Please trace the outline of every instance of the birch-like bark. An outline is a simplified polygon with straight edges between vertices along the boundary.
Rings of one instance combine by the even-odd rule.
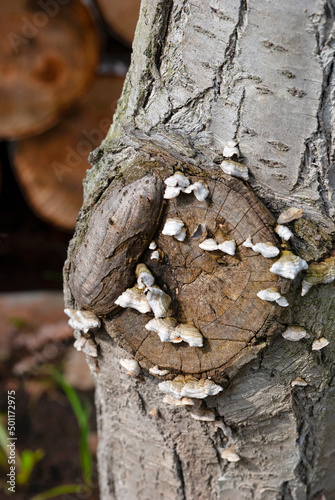
[[[238,142],[244,161],[252,174],[251,187],[275,216],[287,206],[302,206],[305,216],[294,223],[294,251],[307,260],[317,260],[333,249],[335,204],[334,127],[334,31],[335,5],[333,0],[304,0],[275,2],[270,0],[143,0],[133,50],[132,62],[111,130],[102,145],[92,156],[93,167],[85,182],[85,201],[78,220],[77,231],[69,251],[69,259],[85,231],[92,209],[121,166],[132,158],[146,159],[141,146],[149,143],[185,158],[209,172],[218,170],[223,147],[232,138]],[[236,463],[228,463],[219,457],[225,441],[222,432],[207,423],[192,420],[184,408],[171,408],[163,404],[157,380],[145,371],[140,382],[124,374],[117,360],[129,356],[112,338],[112,332],[102,331],[95,337],[100,350],[98,364],[94,365],[99,435],[99,462],[101,498],[120,500],[308,500],[323,491],[328,500],[335,499],[335,412],[334,356],[335,350],[335,285],[316,286],[302,299],[298,286],[290,308],[282,316],[282,324],[302,325],[312,337],[306,342],[289,342],[280,337],[275,338],[259,358],[234,377],[226,391],[206,401],[233,431],[233,438],[241,460]],[[324,351],[312,352],[311,342],[321,332],[331,343]],[[291,388],[291,381],[299,376],[309,382],[306,388]],[[65,286],[65,298],[70,303],[69,288]]]

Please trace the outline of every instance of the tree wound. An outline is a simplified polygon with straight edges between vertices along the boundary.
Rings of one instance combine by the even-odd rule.
[[[105,322],[106,329],[120,345],[131,351],[137,360],[147,369],[155,365],[173,372],[210,375],[214,378],[241,366],[256,356],[260,349],[259,345],[270,333],[268,329],[281,312],[280,305],[263,301],[256,296],[257,292],[276,285],[283,294],[288,286],[287,281],[268,271],[275,259],[267,259],[241,244],[251,235],[254,243],[267,241],[280,246],[272,228],[275,221],[255,195],[240,181],[219,174],[216,180],[204,179],[210,191],[208,198],[201,203],[191,194],[181,194],[176,198],[168,201],[160,225],[153,238],[164,255],[163,261],[154,261],[150,258],[152,251],[147,248],[138,262],[145,263],[154,275],[156,284],[172,297],[171,314],[178,322],[192,324],[200,330],[204,338],[204,346],[199,348],[189,346],[185,342],[177,343],[161,342],[157,334],[146,330],[145,325],[152,319],[152,314],[141,314],[132,309],[123,309],[113,318]],[[208,252],[198,247],[204,237],[213,238],[219,243],[234,239],[237,246],[236,254],[232,257],[220,251]],[[187,236],[184,242],[177,241],[174,237],[162,235],[165,220],[172,217],[182,218],[187,230]],[[202,238],[191,238],[200,225],[207,231]],[[192,183],[200,178],[190,177]],[[134,274],[132,285],[136,282]]]

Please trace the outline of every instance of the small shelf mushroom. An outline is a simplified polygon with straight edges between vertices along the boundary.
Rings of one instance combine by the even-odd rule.
[[[183,397],[188,397],[198,399],[203,399],[208,396],[212,396],[216,395],[223,390],[222,387],[216,384],[208,379],[201,379],[199,380],[191,376],[178,375],[176,378],[171,381],[165,381],[160,383],[159,386],[160,390],[166,394],[173,396],[177,399],[181,399]]]
[[[229,160],[225,160],[221,163],[220,167],[224,173],[225,173],[232,176],[240,178],[244,180],[248,180],[249,176],[249,173],[248,168],[240,163]]]
[[[91,311],[85,310],[77,310],[69,308],[65,308],[64,311],[66,315],[70,318],[68,323],[72,328],[80,330],[86,333],[91,329],[100,327],[101,323],[99,319],[95,313]]]
[[[289,251],[283,251],[279,260],[277,261],[271,266],[270,271],[273,273],[288,279],[293,279],[297,276],[299,272],[308,268],[307,262],[298,256]]]

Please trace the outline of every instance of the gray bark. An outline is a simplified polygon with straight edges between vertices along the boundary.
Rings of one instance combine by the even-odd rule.
[[[95,204],[120,170],[129,162],[150,160],[150,147],[163,150],[214,176],[222,159],[222,149],[228,140],[235,139],[252,174],[250,185],[275,216],[287,206],[303,207],[305,217],[294,223],[293,249],[308,261],[321,258],[333,248],[335,202],[334,131],[334,32],[335,6],[332,0],[280,1],[256,0],[143,0],[133,51],[132,63],[110,132],[100,148],[91,156],[94,167],[86,176],[84,205],[78,219],[77,231],[69,250],[69,260],[82,239]],[[163,404],[157,380],[145,370],[140,380],[132,379],[123,372],[117,361],[130,355],[113,340],[113,330],[103,329],[95,337],[100,352],[98,362],[91,365],[95,374],[99,437],[99,459],[101,498],[123,500],[250,500],[308,500],[323,491],[328,500],[335,499],[335,412],[334,354],[335,350],[335,284],[316,286],[302,299],[298,284],[291,298],[291,307],[283,312],[282,325],[302,325],[312,337],[300,342],[288,342],[278,335],[259,357],[235,376],[221,395],[207,399],[207,405],[232,429],[235,446],[242,459],[236,463],[228,463],[219,457],[226,440],[221,431],[208,423],[192,420],[185,408],[171,408]],[[324,351],[312,352],[311,342],[321,332],[331,343]],[[305,378],[309,386],[292,388],[290,382],[298,376]],[[65,297],[68,304],[74,304],[66,283]]]

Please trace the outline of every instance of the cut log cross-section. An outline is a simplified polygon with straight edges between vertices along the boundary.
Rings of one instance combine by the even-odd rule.
[[[62,6],[56,1],[52,9],[43,2],[19,0],[13,2],[0,2],[0,70],[1,74],[0,89],[0,138],[18,138],[27,137],[41,132],[58,122],[66,110],[83,96],[92,82],[99,57],[99,38],[96,27],[86,6],[78,0],[74,0]]]
[[[156,365],[176,373],[205,374],[221,381],[223,375],[231,375],[252,358],[265,346],[264,340],[273,333],[281,308],[276,304],[260,300],[256,294],[263,289],[275,286],[284,294],[288,288],[288,282],[269,271],[274,259],[267,259],[241,244],[251,235],[254,242],[270,242],[279,247],[278,240],[273,230],[274,220],[269,212],[243,182],[220,173],[210,177],[197,176],[185,170],[191,182],[201,180],[207,183],[210,193],[204,201],[198,201],[193,194],[180,194],[177,198],[163,201],[164,180],[169,174],[152,175],[132,182],[120,189],[120,180],[110,187],[103,199],[96,207],[90,220],[83,244],[73,258],[70,285],[78,307],[88,308],[105,317],[105,326],[109,334],[123,347],[132,353],[144,368],[148,369]],[[185,343],[162,342],[157,334],[149,331],[144,327],[152,317],[152,313],[142,314],[133,309],[116,309],[115,300],[126,288],[136,283],[134,268],[139,261],[145,263],[155,278],[155,283],[172,298],[170,315],[180,323],[192,324],[201,331],[204,338],[203,347],[191,347]],[[235,240],[237,249],[233,257],[219,250],[210,252],[199,248],[202,239],[192,237],[201,223],[208,237],[220,243],[227,240]],[[183,242],[161,233],[167,218],[180,218],[184,223],[188,234]],[[150,238],[155,240],[163,259],[151,260]],[[97,229],[95,217],[105,218],[105,230]]]

